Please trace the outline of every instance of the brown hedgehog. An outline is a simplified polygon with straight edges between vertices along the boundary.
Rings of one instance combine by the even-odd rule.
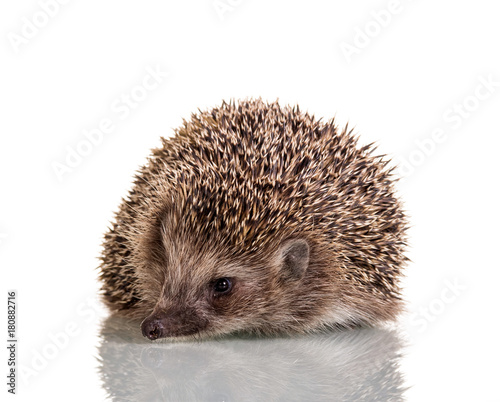
[[[394,319],[403,307],[398,282],[406,259],[404,255],[407,223],[399,201],[395,196],[391,172],[382,156],[371,155],[372,145],[359,147],[351,131],[337,129],[333,122],[321,122],[295,108],[254,100],[227,103],[193,116],[156,150],[136,176],[133,188],[121,205],[110,230],[105,236],[100,275],[104,300],[111,310],[123,316],[142,319],[142,334],[152,340],[163,337],[187,339],[244,331],[267,335],[282,333],[308,332],[324,328],[370,325]]]

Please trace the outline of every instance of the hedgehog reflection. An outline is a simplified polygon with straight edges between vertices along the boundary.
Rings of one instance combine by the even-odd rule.
[[[401,342],[395,331],[380,328],[360,329],[342,332],[318,334],[293,338],[272,338],[262,339],[235,336],[195,343],[158,343],[152,344],[143,338],[135,324],[118,317],[110,317],[105,322],[101,331],[102,341],[99,351],[100,369],[103,385],[112,400],[121,401],[211,401],[217,402],[240,401],[391,401],[403,400],[403,378],[399,370],[399,361],[401,354]]]

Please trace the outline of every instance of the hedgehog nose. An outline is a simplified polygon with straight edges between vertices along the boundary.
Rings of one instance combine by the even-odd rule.
[[[155,316],[151,316],[146,318],[141,324],[141,328],[143,336],[144,336],[151,340],[154,340],[162,337],[165,331],[164,325],[161,319]]]

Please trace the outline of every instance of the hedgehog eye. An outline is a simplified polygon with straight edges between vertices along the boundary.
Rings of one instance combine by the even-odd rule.
[[[214,284],[214,290],[216,294],[223,294],[227,293],[231,290],[232,286],[232,284],[229,278],[221,278],[217,280],[216,280]]]

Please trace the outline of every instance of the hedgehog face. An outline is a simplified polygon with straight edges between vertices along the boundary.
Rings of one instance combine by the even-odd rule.
[[[189,241],[172,243],[166,238],[164,242],[170,249],[163,269],[157,267],[154,271],[160,274],[156,283],[162,282],[156,295],[150,289],[149,296],[155,304],[147,318],[141,323],[142,334],[152,340],[160,338],[195,337],[225,334],[238,331],[248,331],[261,332],[272,327],[279,328],[286,325],[283,321],[283,312],[287,310],[288,301],[278,297],[279,294],[288,294],[285,287],[294,286],[303,279],[309,263],[309,245],[304,239],[291,239],[283,242],[270,254],[270,258],[248,258],[236,262],[214,257],[218,253],[196,252],[197,247],[188,247]]]

